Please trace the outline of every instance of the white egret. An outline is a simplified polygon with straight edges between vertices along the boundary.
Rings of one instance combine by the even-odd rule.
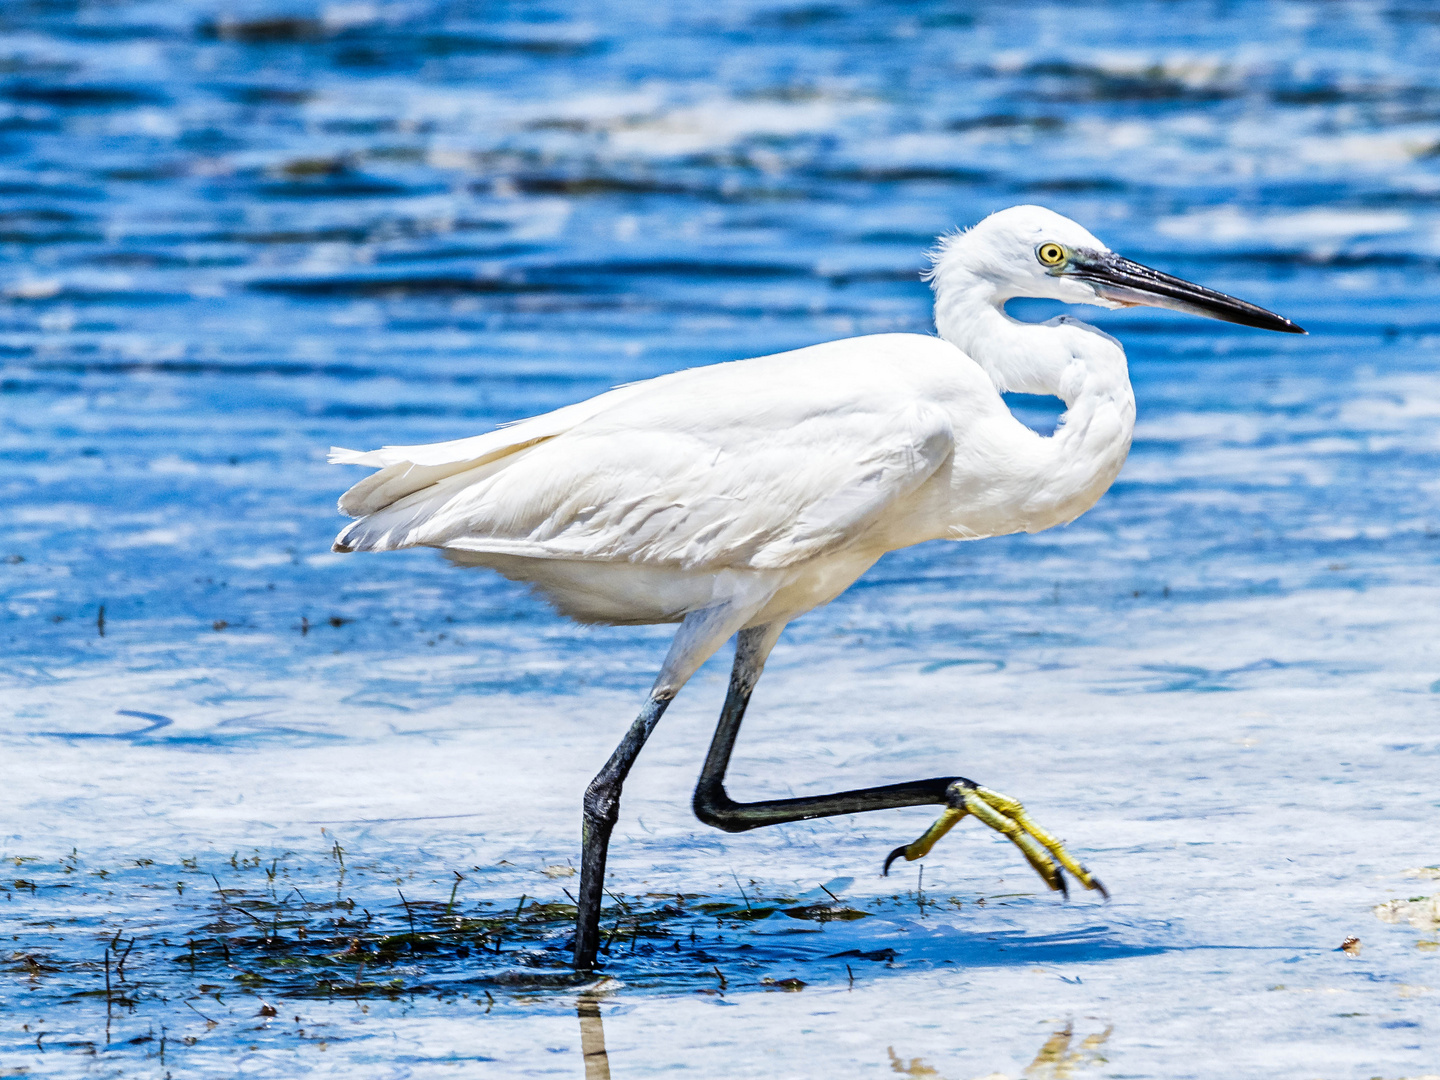
[[[1274,313],[1121,258],[1075,222],[1042,207],[1018,206],[992,215],[967,231],[942,238],[931,257],[937,336],[886,334],[845,339],[781,354],[685,370],[616,389],[560,410],[457,441],[363,452],[334,449],[331,461],[379,468],[342,495],[339,508],[356,519],[335,540],[336,551],[380,551],[420,545],[436,547],[457,564],[486,567],[536,587],[563,613],[581,622],[681,624],[642,711],[586,792],[575,966],[595,965],[605,860],[623,781],[662,713],[697,668],[732,635],[739,635],[728,696],[693,799],[698,818],[726,831],[890,807],[938,803],[947,809],[922,837],[889,857],[920,858],[960,817],[970,814],[1010,838],[1052,888],[1064,889],[1063,868],[1089,889],[1101,885],[1011,799],[956,776],[837,793],[743,804],[731,801],[722,783],[746,705],[773,645],[787,622],[835,598],[887,552],[933,539],[969,540],[1067,524],[1092,506],[1116,478],[1130,447],[1136,409],[1123,350],[1115,338],[1068,315],[1030,325],[1005,314],[1008,299],[1032,296],[1103,307],[1160,306],[1276,331],[1305,332]],[[1006,391],[1057,396],[1067,408],[1053,436],[1042,437],[1015,419],[1000,395]]]

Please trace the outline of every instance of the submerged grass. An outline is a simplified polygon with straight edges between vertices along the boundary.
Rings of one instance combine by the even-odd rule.
[[[0,883],[0,899],[12,930],[0,958],[0,1002],[23,993],[27,1008],[64,1011],[80,1006],[72,1026],[102,1025],[108,1043],[113,1020],[152,1014],[159,1027],[181,1007],[212,1029],[229,1018],[274,1017],[285,1002],[397,1000],[424,996],[491,1007],[508,996],[556,993],[565,1000],[597,979],[570,969],[576,907],[569,890],[546,868],[548,896],[524,894],[516,899],[465,897],[486,868],[457,871],[430,896],[395,867],[359,862],[337,842],[326,859],[307,862],[290,853],[133,860],[126,866],[89,867],[77,852],[55,862],[10,856],[16,875]],[[798,990],[807,984],[778,968],[828,958],[841,970],[846,960],[894,960],[894,951],[826,953],[819,940],[796,936],[828,922],[858,921],[883,906],[910,906],[914,899],[870,900],[868,912],[837,898],[837,881],[798,896],[756,895],[754,883],[739,899],[690,893],[611,894],[603,911],[599,974],[620,976],[627,985],[680,992],[722,993],[740,988]]]

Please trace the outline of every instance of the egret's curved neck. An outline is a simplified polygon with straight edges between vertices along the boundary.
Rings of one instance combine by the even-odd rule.
[[[935,317],[939,335],[962,350],[986,372],[998,390],[1060,397],[1067,407],[1054,435],[1036,461],[1016,467],[1033,470],[1035,475],[1015,478],[1034,492],[1017,527],[1031,531],[1074,518],[1094,504],[1115,479],[1128,453],[1134,428],[1135,404],[1123,350],[1116,340],[1084,322],[1065,317],[1042,324],[1025,323],[1006,315],[1002,306],[1011,296],[980,276],[951,265],[935,280]]]
[[[1001,290],[997,285],[962,268],[947,268],[935,281],[935,321],[939,335],[965,352],[988,374],[998,390],[1060,397],[1070,407],[1089,380],[1084,377],[1091,365],[1075,354],[1078,339],[1072,331],[1088,331],[1120,351],[1117,342],[1086,324],[1070,319],[1042,324],[1025,323],[1006,315],[1003,304],[1014,296]],[[1102,357],[1095,373],[1111,383],[1117,375],[1129,386],[1121,350],[1118,365],[1104,363]]]

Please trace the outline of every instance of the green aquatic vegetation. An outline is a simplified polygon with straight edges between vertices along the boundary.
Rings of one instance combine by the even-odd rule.
[[[404,1001],[424,995],[442,1003],[474,1002],[488,1008],[510,996],[574,991],[589,983],[570,968],[576,906],[562,884],[550,878],[534,896],[477,898],[483,866],[435,883],[378,863],[361,863],[334,842],[323,860],[304,860],[294,853],[132,858],[108,867],[89,867],[77,851],[54,863],[22,856],[28,876],[10,892],[11,902],[24,904],[24,932],[0,961],[0,973],[99,1023],[150,1016],[165,1024],[177,1008],[213,1027],[243,1015],[267,1018],[303,1001]],[[629,985],[677,993],[796,988],[811,980],[775,968],[824,963],[844,971],[836,957],[872,959],[872,952],[798,945],[776,924],[793,920],[819,924],[857,921],[873,914],[840,900],[827,886],[792,895],[774,895],[753,881],[738,897],[684,893],[608,894],[602,920],[601,963]]]

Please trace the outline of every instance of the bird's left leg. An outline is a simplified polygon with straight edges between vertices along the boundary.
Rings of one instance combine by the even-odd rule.
[[[745,629],[737,636],[736,655],[727,698],[694,795],[693,806],[699,820],[726,831],[739,832],[774,824],[881,809],[930,804],[946,805],[943,815],[916,841],[892,851],[883,865],[886,872],[896,858],[917,859],[927,854],[938,840],[965,816],[972,816],[1009,838],[1052,889],[1066,891],[1065,882],[1056,862],[1087,888],[1106,893],[1102,885],[1052,836],[1033,822],[1017,801],[960,776],[942,777],[816,796],[739,803],[730,798],[724,787],[724,778],[749,699],[783,623]]]
[[[1096,890],[1108,899],[1108,893],[1103,884],[1072,856],[1060,841],[1030,818],[1018,800],[966,780],[956,780],[946,790],[947,809],[915,842],[895,848],[887,857],[884,864],[884,874],[898,857],[913,861],[927,855],[938,840],[967,815],[973,816],[1014,843],[1030,864],[1052,889],[1067,892],[1065,881],[1056,866],[1056,861],[1086,888]]]

